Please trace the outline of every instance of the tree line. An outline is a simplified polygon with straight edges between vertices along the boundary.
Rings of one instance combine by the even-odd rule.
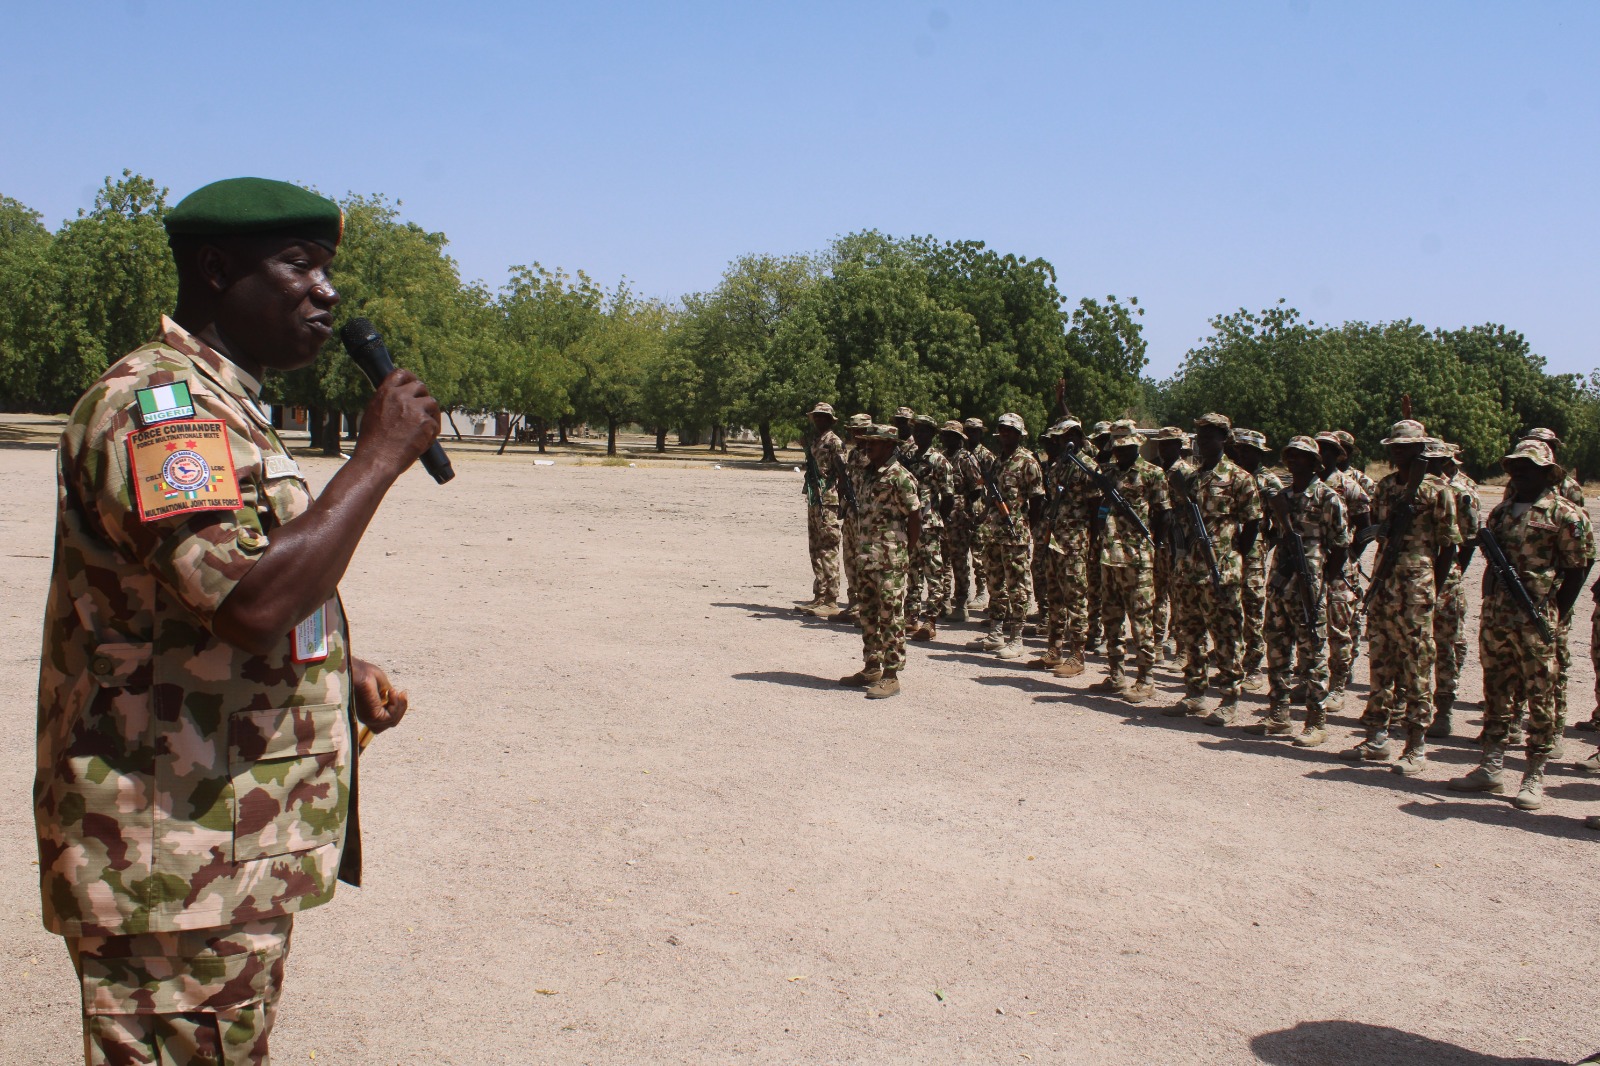
[[[805,410],[818,399],[885,418],[900,404],[948,418],[1016,411],[1034,428],[1055,417],[1058,380],[1076,417],[1184,424],[1204,410],[1222,410],[1280,443],[1292,433],[1345,426],[1372,456],[1406,395],[1417,418],[1464,447],[1470,469],[1489,471],[1517,431],[1546,424],[1567,439],[1566,461],[1588,471],[1600,464],[1600,378],[1548,374],[1521,334],[1496,324],[1440,331],[1408,321],[1317,326],[1286,305],[1221,315],[1168,381],[1149,380],[1137,298],[1064,298],[1050,262],[997,252],[983,243],[861,232],[840,237],[818,254],[743,256],[731,262],[714,288],[669,303],[536,262],[512,267],[498,289],[462,278],[444,236],[403,218],[400,202],[376,194],[345,196],[346,235],[332,268],[344,315],[371,318],[400,364],[417,371],[447,408],[510,413],[539,445],[579,423],[605,426],[611,453],[620,427],[635,423],[655,432],[659,449],[675,431],[683,441],[725,448],[728,428],[758,431],[765,460],[802,432]],[[149,338],[177,291],[161,221],[169,195],[152,180],[127,171],[105,181],[92,206],[52,232],[28,206],[0,195],[0,409],[62,412],[112,361]],[[266,399],[311,410],[314,440],[337,450],[340,425],[362,410],[369,388],[334,341],[311,368],[272,379]]]

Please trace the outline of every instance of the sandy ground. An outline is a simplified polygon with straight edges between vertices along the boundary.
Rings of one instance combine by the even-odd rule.
[[[901,697],[873,703],[834,682],[859,663],[855,632],[792,612],[810,594],[799,475],[734,468],[533,466],[525,455],[457,457],[458,480],[443,489],[415,471],[392,493],[344,583],[358,653],[385,663],[414,700],[410,719],[371,747],[362,769],[369,884],[300,919],[275,1044],[278,1062],[357,1063],[1492,1063],[1570,1061],[1600,1045],[1594,997],[1596,847],[1580,818],[1600,808],[1600,785],[1561,771],[1536,815],[1442,789],[1475,758],[1464,739],[1443,746],[1420,781],[1337,760],[1356,700],[1325,750],[1309,751],[1158,715],[1179,693],[1168,668],[1160,701],[1136,708],[1083,691],[1100,671],[1063,683],[961,649],[961,628],[913,651]],[[54,1064],[78,1061],[77,998],[65,951],[39,927],[30,808],[37,640],[51,538],[52,457],[48,450],[0,449],[0,633],[0,1062]],[[1591,709],[1587,596],[1574,639],[1574,716]],[[319,483],[333,462],[307,461]],[[1457,731],[1476,733],[1475,704]],[[1480,697],[1475,669],[1462,696]],[[1572,758],[1590,750],[1574,731]]]

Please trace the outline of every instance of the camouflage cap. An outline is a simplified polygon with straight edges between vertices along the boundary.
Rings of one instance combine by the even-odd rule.
[[[1112,422],[1108,428],[1114,448],[1138,446],[1142,443],[1142,437],[1136,425],[1132,420],[1124,419]]]
[[[1522,440],[1536,440],[1545,442],[1553,449],[1561,446],[1562,442],[1553,430],[1543,427],[1534,427],[1522,435]]]
[[[858,431],[870,426],[872,423],[870,415],[863,413],[852,414],[847,420],[846,425],[847,429],[854,431]]]
[[[914,425],[923,425],[937,428],[939,425],[939,420],[928,414],[917,414],[912,418]]]
[[[1556,465],[1556,460],[1548,443],[1541,440],[1525,438],[1516,444],[1512,451],[1503,457],[1501,465],[1512,460],[1523,459],[1542,467],[1551,467]]]
[[[835,413],[834,408],[829,403],[823,402],[817,402],[808,414],[815,415],[820,414],[834,417]]]
[[[910,408],[905,406],[901,406],[896,409],[893,419],[914,419],[916,413]]]
[[[1320,452],[1317,440],[1305,435],[1296,435],[1291,438],[1282,451],[1285,455],[1291,451],[1299,451],[1307,453],[1311,456],[1320,459]]]
[[[898,442],[900,439],[898,431],[895,426],[883,424],[869,424],[862,428],[859,435],[862,440],[884,440]]]
[[[1096,439],[1110,434],[1110,423],[1103,420],[1095,423],[1088,434],[1091,439]]]
[[[1080,421],[1074,418],[1069,417],[1060,420],[1051,427],[1048,433],[1055,434],[1064,435],[1074,429],[1082,430],[1082,425]]]
[[[1157,441],[1183,441],[1186,435],[1178,426],[1162,426],[1154,435],[1153,439]]]
[[[1339,449],[1341,453],[1348,454],[1347,446],[1338,433],[1331,431],[1323,431],[1315,436],[1315,443],[1319,445],[1326,444]]]
[[[981,431],[986,428],[984,422],[979,418],[975,417],[971,417],[964,420],[963,425],[964,429],[969,430],[975,429]]]
[[[1383,446],[1414,444],[1426,444],[1429,439],[1425,426],[1418,420],[1406,419],[1393,424],[1390,431],[1390,435],[1380,442]]]
[[[1455,447],[1441,440],[1430,438],[1423,448],[1422,456],[1426,459],[1452,459],[1455,454]]]
[[[1219,428],[1226,432],[1232,432],[1232,423],[1228,416],[1215,412],[1211,412],[1194,419],[1194,426],[1196,430],[1206,427],[1212,427]]]
[[[956,420],[950,420],[943,423],[940,429],[940,433],[953,433],[964,436],[964,428],[961,422]]]
[[[1026,429],[1024,421],[1020,415],[1013,412],[1002,414],[998,420],[998,426],[1004,428],[1010,428],[1015,430],[1020,433],[1025,433]]]
[[[1250,447],[1263,453],[1269,451],[1268,443],[1265,434],[1259,431],[1248,429],[1233,429],[1232,434],[1232,440],[1237,445]]]
[[[1340,429],[1331,431],[1333,435],[1344,449],[1347,455],[1354,455],[1356,448],[1356,441],[1353,434],[1345,430]]]

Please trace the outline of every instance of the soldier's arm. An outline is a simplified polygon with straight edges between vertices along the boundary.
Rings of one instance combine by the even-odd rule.
[[[908,547],[914,553],[917,549],[923,533],[921,514],[919,510],[913,509],[908,513],[907,520]]]
[[[1260,531],[1261,519],[1249,519],[1240,524],[1237,550],[1242,555],[1248,554],[1252,548]]]

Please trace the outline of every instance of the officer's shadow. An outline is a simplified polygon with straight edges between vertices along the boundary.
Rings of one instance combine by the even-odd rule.
[[[753,681],[816,690],[827,690],[845,692],[850,690],[841,684],[837,678],[827,678],[787,671],[757,671],[732,674],[734,680]]]
[[[1275,1066],[1333,1066],[1505,1066],[1563,1066],[1559,1061],[1541,1057],[1504,1057],[1480,1053],[1453,1044],[1389,1027],[1344,1020],[1304,1021],[1289,1029],[1265,1033],[1252,1039],[1249,1047],[1258,1061]]]
[[[795,607],[788,606],[734,602],[713,602],[708,605],[715,608],[743,610],[758,620],[782,620],[800,623],[808,628],[828,627],[832,624],[826,620],[802,613]]]

